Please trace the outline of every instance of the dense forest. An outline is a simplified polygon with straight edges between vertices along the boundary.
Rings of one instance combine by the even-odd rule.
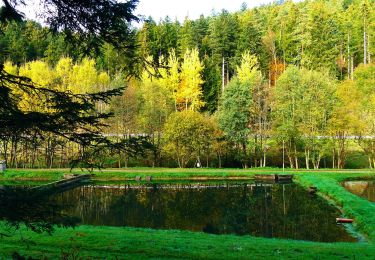
[[[239,11],[231,14],[225,10],[196,20],[185,19],[183,23],[166,18],[157,22],[150,18],[144,20],[140,27],[133,26],[126,44],[137,46],[131,53],[125,53],[107,42],[99,49],[87,50],[86,46],[67,43],[63,32],[56,34],[34,21],[13,22],[1,25],[0,44],[0,62],[4,62],[4,70],[11,74],[29,78],[40,87],[75,93],[92,93],[126,87],[122,94],[112,99],[110,105],[100,101],[96,106],[96,113],[112,112],[113,116],[103,121],[102,131],[109,138],[127,142],[136,137],[144,137],[149,143],[146,152],[138,156],[125,150],[102,149],[89,159],[108,167],[149,166],[169,166],[190,167],[198,164],[209,167],[256,167],[283,166],[283,157],[287,168],[314,168],[375,167],[375,64],[372,60],[375,49],[375,6],[373,0],[312,0],[303,2],[283,1],[250,9],[243,5]],[[26,138],[16,132],[0,133],[0,156],[10,167],[67,167],[80,151],[80,145],[49,133],[39,131]],[[24,112],[47,109],[48,100],[41,100],[31,93],[24,93],[18,105]],[[350,158],[361,162],[347,165]],[[91,39],[84,39],[88,45]]]

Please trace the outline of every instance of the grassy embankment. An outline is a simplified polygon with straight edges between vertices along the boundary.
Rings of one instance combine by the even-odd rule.
[[[339,172],[323,170],[318,172],[314,171],[285,171],[295,173],[297,182],[306,187],[313,185],[317,187],[320,195],[327,197],[343,209],[346,215],[355,219],[357,229],[368,237],[368,243],[321,243],[276,239],[257,238],[248,236],[214,235],[184,231],[171,231],[144,229],[82,226],[75,229],[57,229],[53,236],[41,235],[23,230],[23,236],[32,240],[33,244],[21,242],[18,233],[9,238],[5,237],[0,238],[0,258],[9,256],[16,251],[22,255],[38,257],[44,256],[51,257],[66,255],[83,257],[134,258],[228,258],[290,258],[341,259],[345,258],[354,259],[374,259],[375,253],[375,204],[347,192],[339,183],[345,179],[360,178],[375,178],[375,173],[370,171],[343,171]],[[250,177],[258,173],[282,173],[279,169],[252,170],[200,169],[181,170],[177,169],[146,169],[142,168],[130,170],[107,170],[101,173],[96,173],[98,179],[104,179],[107,175],[108,179],[131,179],[138,175],[152,175],[156,178],[223,177]],[[66,170],[29,170],[10,170],[1,178],[9,180],[17,177],[22,179],[26,178],[39,179],[47,174],[51,180],[60,178]]]

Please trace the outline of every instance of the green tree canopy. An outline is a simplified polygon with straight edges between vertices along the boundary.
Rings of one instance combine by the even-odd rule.
[[[247,167],[248,158],[247,157],[247,146],[249,135],[252,132],[249,126],[250,120],[250,107],[253,101],[252,98],[251,86],[245,83],[241,83],[237,78],[233,78],[226,87],[224,92],[221,98],[217,114],[219,125],[224,132],[227,138],[237,146],[240,158],[243,162],[245,167]]]
[[[173,157],[181,168],[186,167],[191,160],[196,159],[203,155],[204,151],[215,135],[215,130],[210,120],[209,120],[199,113],[191,110],[185,110],[185,111],[173,113],[168,119],[165,125],[163,132],[164,145],[163,149],[165,153]]]

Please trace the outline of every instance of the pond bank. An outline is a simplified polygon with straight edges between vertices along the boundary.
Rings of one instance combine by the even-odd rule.
[[[366,235],[369,243],[321,243],[279,239],[258,238],[249,236],[215,235],[185,231],[163,230],[132,228],[82,226],[73,229],[67,229],[57,228],[56,232],[51,236],[45,234],[39,235],[26,230],[22,231],[23,236],[33,240],[32,244],[20,241],[20,237],[18,233],[11,237],[0,238],[0,258],[7,258],[15,251],[22,255],[31,256],[40,258],[41,254],[50,258],[65,255],[81,257],[106,258],[124,257],[131,258],[203,258],[213,259],[234,258],[265,258],[269,259],[290,258],[339,259],[347,258],[354,259],[373,259],[375,252],[375,205],[368,201],[348,192],[340,184],[343,180],[357,178],[375,178],[375,173],[370,171],[305,171],[288,171],[284,173],[295,173],[294,181],[305,187],[314,186],[318,188],[318,195],[326,196],[342,208],[346,216],[354,218],[357,230]],[[232,177],[251,178],[256,174],[282,172],[280,169],[250,170],[202,169],[189,169],[185,170],[173,169],[136,169],[132,171],[107,170],[100,173],[95,172],[97,179],[111,180],[116,177],[123,181],[126,177],[133,180],[133,177],[151,175],[156,179],[163,178],[175,179],[204,177],[208,179],[215,178],[227,179]],[[16,171],[10,170],[3,179],[36,178],[47,175],[52,179],[58,179],[67,170],[35,171]]]
[[[319,175],[303,174],[298,177],[298,183],[305,187],[314,186],[316,187],[321,195],[326,196],[341,208],[347,217],[354,218],[357,230],[367,236],[370,243],[375,243],[375,204],[369,201],[351,193],[341,185],[342,180],[358,177],[350,174],[346,176],[340,175],[335,175],[323,174]],[[362,178],[374,178],[374,174],[363,174]]]
[[[0,249],[0,258],[7,258],[15,252],[21,255],[35,257],[39,259],[44,257],[49,258],[66,257],[63,259],[94,258],[103,258],[108,259],[117,258],[121,259],[128,258],[136,259],[155,258],[161,259],[165,258],[204,259],[256,259],[264,258],[269,259],[291,258],[296,259],[372,259],[375,254],[375,246],[365,243],[318,243],[292,240],[259,238],[247,236],[221,235],[214,235],[185,231],[170,230],[170,231],[148,229],[104,227],[81,226],[74,229],[57,229],[53,236],[36,234],[29,231],[22,231],[29,241],[20,241],[20,236],[13,236],[9,238],[1,238]]]

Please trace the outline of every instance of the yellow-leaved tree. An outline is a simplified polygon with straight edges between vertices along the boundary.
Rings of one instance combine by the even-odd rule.
[[[55,69],[57,78],[58,78],[59,85],[58,87],[60,91],[65,91],[69,89],[73,68],[73,60],[69,57],[62,57],[64,58],[60,58],[60,59],[56,65]]]
[[[70,90],[74,93],[93,93],[98,91],[96,87],[97,85],[97,71],[95,67],[95,60],[85,58],[81,63],[74,64],[72,74],[70,78]]]
[[[179,63],[174,49],[172,49],[169,54],[168,63],[169,70],[168,73],[168,78],[167,83],[173,98],[175,106],[175,110],[177,111],[177,95],[180,83]]]
[[[252,55],[251,55],[249,51],[245,51],[242,55],[241,62],[240,66],[237,66],[236,70],[238,79],[242,83],[253,81],[255,77],[256,78],[260,76],[261,78],[260,72],[258,66],[258,61],[256,56]]]
[[[4,70],[8,73],[13,75],[17,75],[17,66],[12,63],[13,62],[8,61],[4,63]]]
[[[360,129],[364,129],[359,117],[361,94],[353,81],[347,80],[338,85],[335,95],[335,104],[332,113],[332,115],[328,122],[329,132],[332,137],[333,144],[332,145],[333,150],[332,153],[332,168],[337,168],[341,169],[344,168],[347,152],[349,137],[354,135]]]
[[[19,76],[24,76],[29,78],[34,82],[43,87],[47,87],[52,86],[55,79],[55,75],[53,69],[50,68],[47,63],[43,61],[37,60],[38,61],[34,61],[26,63],[25,65],[20,67],[19,72]]]
[[[51,88],[55,87],[56,76],[53,69],[50,68],[47,63],[43,61],[38,60],[36,61],[28,62],[19,68],[19,75],[29,78],[35,83],[36,83],[36,87]],[[47,104],[46,100],[41,100],[36,96],[35,92],[31,91],[30,92],[20,91],[20,95],[22,92],[22,100],[19,104],[19,107],[24,111],[29,111],[33,110],[39,112],[47,110]]]
[[[202,107],[205,104],[202,100],[202,84],[204,83],[201,73],[204,67],[202,63],[199,58],[198,49],[194,49],[192,50],[188,50],[185,52],[184,59],[181,65],[180,84],[176,94],[178,102],[180,105],[180,107],[184,107],[185,111],[189,109],[195,111]]]
[[[267,143],[269,126],[268,122],[267,113],[269,110],[268,104],[263,100],[267,100],[269,91],[259,68],[258,60],[256,56],[251,54],[250,51],[245,51],[242,55],[240,65],[236,67],[236,73],[240,85],[243,85],[243,90],[250,92],[245,94],[249,96],[249,108],[238,106],[239,110],[247,109],[249,111],[246,128],[249,128],[252,133],[253,139],[249,139],[248,144],[250,149],[249,150],[255,153],[251,156],[254,162],[254,166],[266,167],[266,163]]]
[[[161,135],[164,124],[170,114],[173,110],[173,102],[172,91],[169,86],[169,78],[164,59],[164,57],[160,57],[159,64],[163,66],[157,70],[151,66],[146,67],[143,71],[141,81],[136,90],[138,98],[139,108],[138,118],[138,123],[142,132],[148,134],[151,138],[154,147],[159,148],[161,141]],[[153,156],[153,164],[157,165],[160,158],[160,150],[155,148]],[[149,57],[148,60],[150,65],[153,58]]]

